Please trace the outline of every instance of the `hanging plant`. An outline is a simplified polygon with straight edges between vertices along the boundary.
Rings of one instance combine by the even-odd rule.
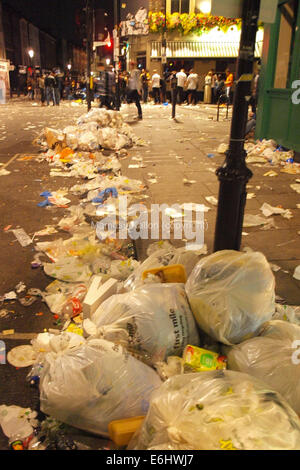
[[[163,12],[149,12],[149,28],[151,33],[161,32],[162,33],[166,27],[167,31],[172,32],[176,31],[183,35],[194,34],[200,35],[216,27],[225,32],[231,27],[236,26],[240,29],[241,27],[241,19],[220,17],[216,16],[208,16],[201,14],[182,14],[178,13],[168,14],[165,22],[165,16]]]

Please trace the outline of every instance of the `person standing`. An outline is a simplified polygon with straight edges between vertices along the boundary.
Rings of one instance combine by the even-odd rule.
[[[230,102],[230,95],[233,84],[234,78],[233,80],[233,75],[228,68],[227,70],[226,68],[226,79],[225,83],[226,95],[229,100],[229,104]]]
[[[142,72],[141,76],[142,86],[143,93],[142,94],[143,102],[146,103],[147,103],[149,94],[149,89],[150,75],[147,70],[143,69]]]
[[[212,104],[215,104],[217,100],[216,99],[216,89],[217,85],[218,77],[214,70],[212,68],[211,73],[212,71],[212,86],[211,84],[212,90]]]
[[[204,95],[204,103],[207,104],[211,104],[212,94],[212,73],[213,72],[209,71],[205,78]]]
[[[160,103],[160,88],[161,78],[159,74],[158,75],[157,70],[154,70],[154,74],[153,74],[151,83],[152,85],[152,91],[155,105]]]
[[[47,106],[49,106],[50,98],[53,102],[53,106],[55,106],[55,98],[54,91],[55,79],[51,72],[47,74],[45,80],[45,86],[46,96]]]
[[[188,77],[187,78],[187,83],[188,99],[188,103],[191,104],[196,105],[197,99],[198,76],[198,74],[193,71],[193,69],[191,69]]]
[[[177,93],[179,96],[179,103],[180,105],[183,103],[184,99],[184,88],[186,83],[187,77],[187,76],[185,73],[184,69],[182,69],[176,74],[177,82]]]
[[[45,79],[44,75],[42,75],[38,77],[38,85],[40,96],[41,101],[41,105],[44,106],[45,104]]]
[[[140,77],[140,72],[136,67],[136,66],[135,62],[131,62],[130,65],[130,73],[128,81],[128,99],[134,101],[136,105],[138,112],[138,119],[142,120],[142,110],[140,102],[140,98],[142,89],[142,85]]]

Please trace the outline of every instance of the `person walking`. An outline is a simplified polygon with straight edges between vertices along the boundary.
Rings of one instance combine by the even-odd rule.
[[[228,68],[227,70],[226,68],[226,78],[225,83],[226,95],[230,104],[231,99],[230,97],[231,91],[233,84],[234,78],[233,80],[233,75]]]
[[[160,85],[161,78],[159,74],[158,75],[157,70],[154,70],[154,74],[153,74],[151,82],[152,86],[152,92],[154,100],[155,105],[158,104],[160,104],[160,91],[161,83]]]
[[[134,101],[136,105],[138,112],[138,119],[142,119],[143,118],[142,114],[142,110],[140,102],[140,98],[142,89],[142,85],[140,77],[140,72],[136,67],[136,66],[135,62],[131,62],[130,65],[130,74],[128,80],[128,99]]]
[[[181,105],[184,101],[184,88],[186,83],[187,77],[187,76],[185,73],[184,69],[182,69],[176,74],[177,82],[177,93],[179,97],[179,104]]]
[[[190,104],[196,105],[197,99],[198,76],[199,75],[192,70],[194,69],[191,69],[188,77],[187,78],[187,84],[188,100],[188,104],[192,105]]]
[[[47,74],[45,80],[45,84],[46,98],[47,106],[49,106],[50,99],[52,100],[53,104],[54,107],[55,105],[55,97],[54,93],[55,79],[51,72]]]
[[[45,77],[46,76],[42,75],[38,77],[38,86],[40,95],[41,105],[44,106],[45,106]]]
[[[205,78],[204,95],[204,103],[207,104],[211,104],[212,96],[212,73],[213,72],[209,71]]]
[[[144,103],[147,103],[149,94],[149,89],[150,75],[147,70],[143,69],[142,72],[141,77],[142,85],[142,89],[143,93],[142,94],[142,98]]]

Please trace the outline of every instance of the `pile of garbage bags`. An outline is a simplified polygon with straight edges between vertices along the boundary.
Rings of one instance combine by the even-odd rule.
[[[142,276],[142,271],[151,267],[178,266],[178,258],[185,262],[185,251],[164,243],[150,245],[148,259],[136,267],[128,279],[120,283],[120,293],[111,296],[82,324],[84,335],[75,343],[63,333],[51,340],[38,356],[40,383],[41,410],[59,421],[102,436],[109,436],[109,423],[117,420],[145,416],[143,423],[128,445],[128,449],[169,450],[220,449],[232,450],[287,449],[300,449],[300,422],[296,413],[300,413],[299,389],[300,365],[293,365],[293,342],[299,338],[300,326],[287,321],[271,319],[276,315],[274,275],[266,259],[261,253],[247,252],[223,251],[206,256],[194,253],[186,258],[190,274],[186,283],[166,283],[154,275],[149,279]],[[211,351],[203,349],[205,334],[211,341]]]
[[[61,131],[49,128],[44,129],[44,137],[48,147],[52,149],[57,148],[64,149],[66,146],[74,151],[82,151],[91,152],[96,151],[101,148],[115,151],[123,148],[142,143],[134,134],[130,126],[124,122],[121,112],[95,108],[79,118],[75,126],[68,126]]]

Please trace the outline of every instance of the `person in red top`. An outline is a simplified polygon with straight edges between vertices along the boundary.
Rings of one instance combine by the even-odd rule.
[[[228,68],[227,70],[226,68],[226,79],[225,84],[226,94],[229,99],[230,97],[230,92],[233,85],[233,80],[234,82],[233,75]]]

